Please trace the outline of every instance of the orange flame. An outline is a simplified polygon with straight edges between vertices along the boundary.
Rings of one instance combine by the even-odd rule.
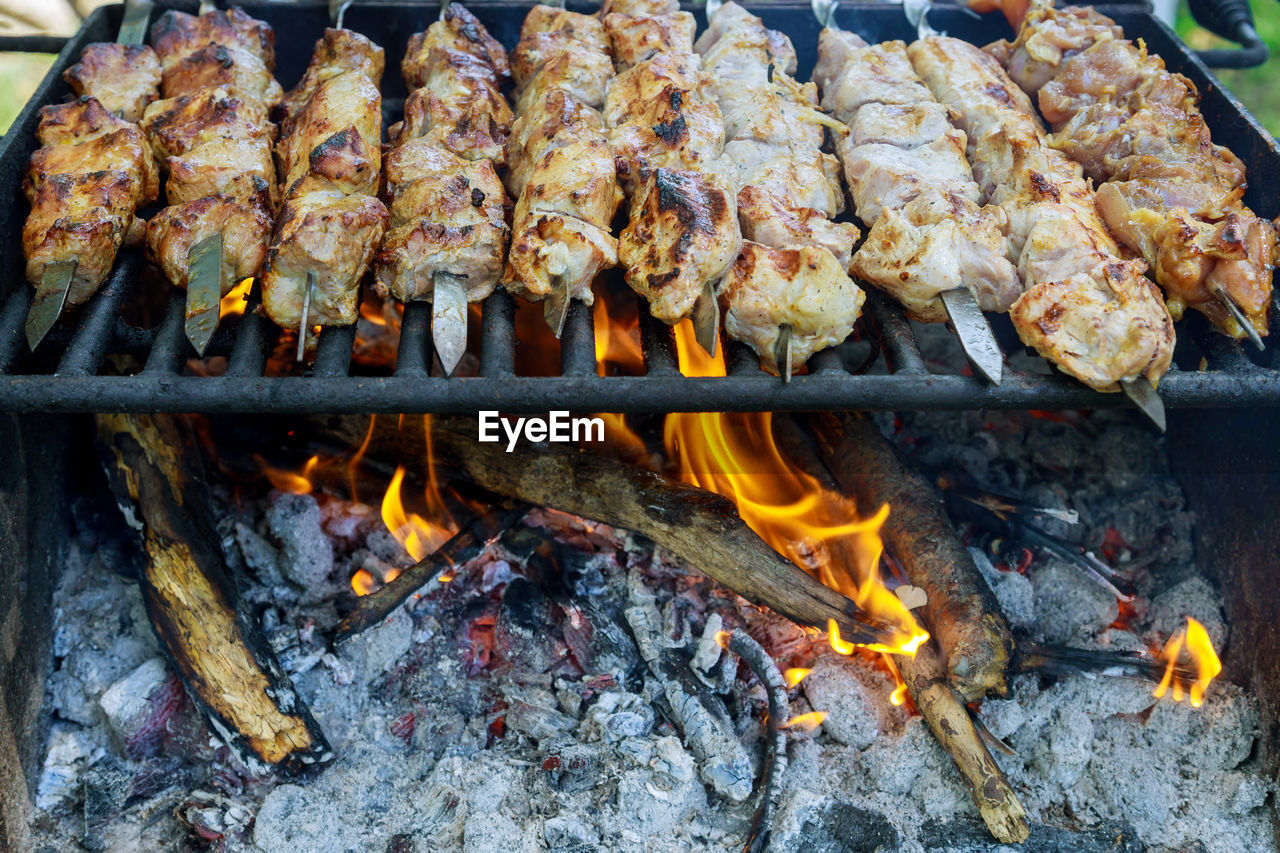
[[[219,314],[221,320],[228,317],[243,315],[245,310],[254,280],[250,277],[242,280],[225,295],[220,299]]]
[[[785,728],[796,731],[806,732],[810,732],[814,730],[823,723],[828,716],[828,712],[822,711],[813,711],[800,714],[791,717]]]
[[[320,462],[319,456],[313,454],[298,472],[291,472],[268,465],[259,457],[264,474],[275,489],[287,493],[299,495],[312,493],[314,489],[312,479],[314,473]]]
[[[789,689],[795,687],[811,674],[812,669],[808,668],[791,668],[786,670],[783,674],[786,685]]]
[[[644,370],[643,359],[638,332],[638,317],[627,323],[616,321],[611,317],[606,297],[602,295],[596,299],[593,312],[595,353],[598,375],[607,376],[611,367],[628,375],[641,375]]]
[[[359,596],[364,596],[373,592],[378,588],[378,584],[371,573],[364,569],[359,569],[353,575],[351,579],[351,585],[354,592]]]
[[[420,561],[433,552],[457,530],[450,515],[444,508],[433,482],[429,482],[426,492],[429,511],[433,519],[445,519],[444,523],[431,520],[415,512],[406,511],[402,498],[402,486],[406,471],[405,466],[399,466],[394,474],[383,498],[381,509],[382,519],[389,532],[405,549],[415,561]]]
[[[1201,707],[1208,686],[1221,671],[1221,662],[1203,625],[1193,618],[1187,617],[1187,625],[1170,638],[1160,655],[1166,662],[1166,669],[1161,681],[1152,693],[1155,698],[1161,698],[1172,689],[1173,701],[1183,701],[1185,690],[1193,707]],[[1178,671],[1180,654],[1184,646],[1197,672],[1196,678],[1188,685],[1186,676]]]
[[[854,506],[844,497],[829,490],[808,473],[798,470],[785,458],[774,440],[771,414],[673,413],[664,422],[664,443],[669,457],[677,461],[682,480],[732,499],[745,523],[781,554],[820,579],[825,584],[854,600],[862,609],[896,627],[896,635],[887,643],[867,646],[877,651],[911,654],[928,637],[910,613],[880,579],[879,568],[883,547],[878,533],[890,510],[886,505],[870,518],[860,519]],[[709,356],[696,342],[687,319],[675,327],[681,370],[687,376],[725,376],[723,355]],[[829,626],[832,648],[849,655],[854,645],[841,640],[834,622]],[[833,549],[838,547],[841,558],[833,558]]]

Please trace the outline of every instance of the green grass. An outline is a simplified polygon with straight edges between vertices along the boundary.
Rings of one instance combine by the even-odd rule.
[[[48,70],[55,57],[49,54],[0,53],[0,133],[5,133]]]
[[[1280,73],[1280,4],[1272,0],[1260,0],[1252,4],[1258,32],[1270,47],[1271,57],[1264,65],[1250,69],[1222,69],[1215,72],[1226,88],[1237,96],[1241,101],[1272,134],[1280,135],[1280,87],[1277,83],[1277,77]],[[1193,48],[1201,49],[1233,46],[1195,25],[1184,3],[1180,8],[1176,26],[1177,33]]]

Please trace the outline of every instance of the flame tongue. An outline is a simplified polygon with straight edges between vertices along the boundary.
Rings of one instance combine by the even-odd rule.
[[[912,654],[928,636],[878,576],[883,547],[878,532],[889,512],[887,505],[869,518],[860,518],[850,500],[827,489],[809,474],[790,465],[775,443],[770,413],[672,413],[664,423],[664,442],[669,458],[677,462],[681,480],[733,499],[744,522],[780,553],[854,601],[870,615],[886,623],[897,635],[892,643],[873,647],[878,651]],[[726,376],[723,356],[711,357],[697,344],[688,320],[675,327],[681,371],[690,376]],[[828,627],[833,648],[842,653],[851,653],[853,645],[842,640],[834,623]]]
[[[1171,691],[1173,699],[1180,702],[1187,694],[1193,707],[1201,707],[1208,686],[1221,671],[1222,666],[1206,630],[1200,622],[1188,616],[1186,627],[1178,631],[1166,644],[1160,656],[1166,663],[1165,675],[1153,692],[1154,698],[1160,698]],[[1196,672],[1194,679],[1180,663],[1184,648]]]

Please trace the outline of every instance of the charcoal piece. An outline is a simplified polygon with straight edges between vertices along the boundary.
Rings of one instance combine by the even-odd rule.
[[[898,832],[884,816],[839,800],[834,801],[803,823],[798,840],[798,847],[811,853],[893,853],[900,849],[901,839]]]
[[[584,598],[559,602],[565,616],[562,625],[565,641],[579,666],[586,673],[592,675],[611,675],[619,684],[629,687],[639,686],[636,680],[642,663],[639,649],[631,635],[608,609],[595,599]]]
[[[495,637],[497,649],[503,658],[514,663],[521,669],[539,673],[549,671],[562,657],[557,651],[557,636],[559,632],[552,619],[551,605],[540,586],[518,576],[506,586],[495,626]]]
[[[568,794],[579,793],[600,784],[605,771],[602,749],[594,745],[571,743],[550,746],[543,754],[541,766],[553,788]]]
[[[84,831],[82,842],[86,848],[92,851],[101,851],[107,848],[105,831],[112,821],[120,816],[132,793],[133,773],[125,762],[112,756],[106,756],[84,773],[82,780],[84,795],[83,809]]]
[[[318,597],[332,572],[334,558],[332,545],[322,527],[322,516],[315,498],[310,495],[285,494],[276,499],[265,514],[270,536],[281,548],[279,567],[289,580],[305,591]]]
[[[1148,848],[1138,838],[1136,830],[1126,822],[1107,822],[1082,832],[1077,832],[1044,825],[1032,825],[1029,838],[1019,849],[1020,853],[1147,853]],[[1009,848],[992,839],[985,826],[979,821],[961,819],[949,822],[929,820],[922,827],[918,839],[926,853],[1002,853]]]

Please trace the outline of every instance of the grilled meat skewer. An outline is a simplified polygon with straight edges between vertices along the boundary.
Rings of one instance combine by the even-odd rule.
[[[31,157],[23,189],[32,208],[22,232],[27,277],[36,289],[25,326],[28,345],[33,351],[52,327],[65,306],[85,303],[110,273],[119,249],[142,239],[142,221],[136,217],[137,209],[154,201],[158,194],[158,176],[143,134],[133,123],[139,111],[157,96],[158,62],[152,50],[141,46],[150,6],[127,1],[116,44],[87,45],[79,62],[63,75],[79,98],[75,102],[42,108],[36,136],[42,146]]]
[[[311,326],[349,325],[357,320],[360,283],[381,240],[389,214],[376,196],[381,168],[381,99],[378,87],[385,63],[382,49],[363,36],[349,30],[329,28],[317,43],[303,81],[282,100],[284,115],[277,152],[284,202],[267,253],[262,282],[264,308],[272,319],[284,328],[298,329],[302,340]]]
[[[737,214],[736,175],[723,164],[724,132],[721,114],[693,48],[695,20],[672,3],[634,2],[614,3],[602,18],[611,39],[618,76],[610,83],[603,113],[622,182],[630,203],[629,223],[619,236],[619,254],[629,286],[649,302],[651,315],[672,325],[687,317],[706,318],[696,335],[713,353],[720,323],[715,288],[737,258],[742,239]]]
[[[272,215],[278,202],[271,149],[275,131],[267,116],[283,94],[274,77],[274,37],[270,26],[236,9],[210,11],[197,16],[170,10],[153,25],[152,36],[163,72],[161,86],[164,99],[148,106],[142,122],[156,155],[166,169],[166,206],[147,226],[148,257],[160,267],[173,285],[187,290],[186,332],[197,352],[202,355],[219,321],[219,300],[241,280],[256,275],[264,262]],[[217,263],[196,265],[208,253]]]
[[[1260,349],[1267,333],[1276,237],[1274,226],[1240,203],[1245,185],[1245,167],[1229,150],[1214,144],[1198,108],[1198,92],[1187,78],[1167,71],[1161,59],[1127,39],[1113,20],[1089,8],[1054,9],[1053,2],[1033,1],[1013,42],[997,42],[986,49],[1004,64],[1020,87],[1034,98],[1055,131],[1048,143],[1084,166],[1086,175],[1098,184],[1097,197],[1101,213],[1119,240],[1145,258],[1177,318],[1186,306],[1199,311],[1226,334],[1238,338],[1249,336]]]
[[[611,222],[622,197],[616,175],[613,156],[598,110],[604,104],[606,87],[613,74],[608,35],[599,19],[540,4],[530,11],[522,27],[520,41],[509,56],[517,87],[516,117],[507,149],[507,189],[517,200],[513,217],[512,240],[502,282],[510,291],[533,301],[543,301],[548,323],[558,336],[571,298],[593,305],[592,281],[599,271],[617,266],[617,241],[610,232]]]
[[[1022,291],[1017,274],[1007,256],[1007,218],[1000,207],[979,205],[981,194],[966,158],[966,135],[950,123],[948,108],[938,102],[915,73],[901,40],[869,45],[855,34],[828,28],[821,32],[814,76],[822,92],[822,105],[851,130],[837,145],[857,214],[870,228],[867,239],[853,256],[851,267],[863,279],[892,294],[918,321],[941,322],[949,318],[940,294],[958,288],[969,288],[982,310],[1006,312]]]
[[[795,50],[784,34],[764,28],[762,21],[731,1],[712,14],[708,28],[695,42],[723,117],[726,139],[725,158],[735,171],[739,220],[745,240],[741,254],[722,284],[719,296],[726,309],[725,327],[730,336],[751,346],[761,358],[762,366],[785,377],[817,351],[841,342],[851,333],[865,296],[845,272],[859,231],[851,224],[828,221],[845,208],[837,159],[821,151],[826,127],[839,124],[818,110],[815,84],[800,84],[789,76],[796,68]]]
[[[499,88],[510,74],[505,50],[467,9],[452,3],[426,32],[411,37],[402,67],[408,90],[404,121],[390,128],[391,147],[383,166],[391,221],[375,260],[375,291],[407,302],[425,300],[433,304],[432,339],[447,374],[452,372],[466,348],[466,304],[486,299],[501,276],[509,232],[506,222],[507,197],[495,168],[505,162],[505,147],[513,116]]]
[[[968,156],[985,202],[1001,206],[1009,218],[1010,260],[1015,260],[1025,289],[1009,312],[1021,339],[1065,372],[1098,391],[1118,391],[1143,379],[1153,386],[1169,367],[1173,345],[1172,321],[1156,289],[1144,276],[1146,264],[1124,256],[1099,216],[1093,194],[1078,166],[1048,146],[1028,99],[992,57],[966,42],[946,37],[928,37],[911,44],[907,50],[915,70],[939,101],[955,109],[959,127],[966,132]]]

